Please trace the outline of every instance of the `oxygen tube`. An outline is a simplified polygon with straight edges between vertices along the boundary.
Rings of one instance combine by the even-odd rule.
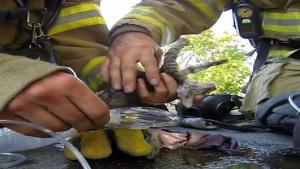
[[[8,120],[0,120],[0,124],[10,124],[17,125],[25,127],[27,127],[38,130],[46,134],[47,134],[53,138],[54,138],[59,142],[61,143],[73,153],[83,168],[84,169],[91,169],[90,165],[88,163],[79,151],[69,142],[54,132],[48,129],[38,125],[32,123],[20,121]],[[9,162],[5,163],[0,163],[0,168],[6,168],[14,166],[20,164],[26,160],[26,157],[22,155],[14,153],[0,153],[0,155],[5,156],[9,156],[17,159],[14,161]]]
[[[170,126],[174,126],[179,124],[179,117],[174,113],[165,110],[149,107],[126,107],[124,108],[116,108],[110,109],[110,121],[105,124],[103,128],[120,128],[137,129],[141,129],[161,127]],[[19,125],[25,127],[27,127],[38,130],[54,138],[61,143],[73,153],[84,169],[91,169],[91,168],[85,159],[79,151],[69,142],[54,132],[48,129],[38,125],[32,123],[20,121],[6,120],[0,120],[0,124],[8,124]],[[26,160],[26,157],[22,155],[13,153],[0,153],[0,156],[9,156],[17,160],[7,163],[0,163],[0,168],[6,168],[20,164]]]

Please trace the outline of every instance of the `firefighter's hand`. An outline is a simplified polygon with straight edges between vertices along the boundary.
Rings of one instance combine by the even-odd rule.
[[[25,121],[37,124],[57,132],[66,130],[73,127],[79,131],[86,131],[96,126],[100,126],[109,120],[108,108],[106,104],[100,99],[83,83],[75,77],[70,74],[61,72],[57,72],[46,77],[32,84],[15,97],[1,113],[0,111],[0,119],[4,119]],[[42,134],[35,130],[13,125],[7,125],[11,129],[26,135],[37,136],[42,136]]]
[[[110,59],[109,68],[109,78],[111,82],[114,89],[118,90],[123,89],[127,93],[133,92],[136,88],[136,67],[137,69],[136,63],[140,62],[145,69],[146,77],[150,83],[155,86],[160,83],[160,78],[158,62],[157,57],[162,53],[158,50],[156,42],[152,38],[147,35],[143,33],[135,32],[129,32],[120,35],[115,38],[112,43],[110,48],[109,55]]]
[[[152,92],[147,89],[144,79],[138,79],[137,90],[138,93],[140,98],[144,101],[142,102],[152,105],[158,105],[169,102],[175,99],[176,99],[177,95],[176,90],[178,88],[178,84],[174,78],[165,73],[161,73],[161,78],[162,80],[157,84],[159,85],[154,86],[154,91]]]
[[[199,105],[203,100],[205,97],[205,95],[196,95],[195,97],[194,95],[193,102],[193,106]]]

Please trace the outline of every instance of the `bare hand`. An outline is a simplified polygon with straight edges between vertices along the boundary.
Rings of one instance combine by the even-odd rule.
[[[61,72],[57,72],[46,77],[34,83],[25,89],[10,102],[4,111],[0,112],[0,119],[4,119],[24,121],[31,122],[42,126],[57,132],[66,130],[73,127],[80,131],[84,131],[103,124],[109,120],[108,108],[106,104],[93,93],[86,85],[70,74]],[[7,125],[11,129],[26,135],[41,136],[41,133],[35,130],[13,125]]]
[[[145,103],[153,105],[158,105],[169,102],[176,98],[177,95],[176,90],[178,87],[178,85],[175,79],[165,73],[162,73],[161,75],[162,79],[159,83],[158,85],[154,86],[154,91],[152,92],[148,91],[144,80],[142,79],[138,79],[138,84],[137,89],[139,96],[142,100]]]
[[[147,80],[153,85],[158,85],[160,82],[160,77],[157,58],[155,56],[160,55],[157,52],[157,45],[154,40],[150,37],[143,33],[135,32],[129,32],[120,35],[116,37],[112,43],[109,53],[110,60],[109,67],[109,74],[110,80],[114,89],[119,90],[123,88],[126,93],[133,92],[136,88],[136,63],[140,61],[145,70]]]

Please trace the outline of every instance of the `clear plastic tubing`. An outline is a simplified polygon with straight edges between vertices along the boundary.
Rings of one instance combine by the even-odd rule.
[[[78,150],[74,147],[71,143],[57,135],[56,133],[48,129],[38,125],[26,122],[21,121],[7,120],[0,120],[0,124],[11,124],[18,125],[35,129],[40,131],[54,138],[59,142],[61,142],[66,147],[71,150],[78,160],[83,168],[84,169],[91,169],[90,165],[88,163]],[[5,164],[0,164],[1,165],[5,165],[9,167],[10,166],[17,165],[23,162],[25,157],[24,156],[12,153],[2,153],[2,155],[11,155],[19,158],[18,160]]]

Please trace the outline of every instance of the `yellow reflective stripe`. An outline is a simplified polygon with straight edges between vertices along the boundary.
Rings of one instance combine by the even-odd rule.
[[[93,3],[89,3],[87,4],[82,4],[66,8],[65,8],[60,11],[60,13],[58,17],[62,17],[72,15],[83,12],[92,11],[100,11],[100,9],[99,5]]]
[[[270,57],[279,57],[286,58],[288,57],[295,52],[299,50],[298,49],[296,50],[270,50],[269,54],[267,55]]]
[[[288,12],[286,13],[264,12],[263,23],[263,29],[266,31],[270,31],[282,33],[294,33],[294,35],[298,35],[300,32],[300,12]]]
[[[106,59],[106,57],[104,56],[100,57],[97,57],[93,59],[91,59],[81,71],[81,77],[83,78],[87,78],[92,71],[98,66],[103,63]]]
[[[213,10],[211,6],[203,0],[189,0],[198,10],[211,19],[216,19],[218,17],[217,12],[218,11]]]
[[[103,83],[104,82],[103,77],[101,74],[97,74],[92,78],[94,79],[92,79],[88,82],[88,86],[91,87],[89,88],[95,92],[99,91],[100,88]]]
[[[217,8],[221,11],[223,11],[225,7],[229,2],[231,0],[217,0],[215,1]]]
[[[94,91],[97,92],[103,83],[104,82],[103,77],[97,69],[102,63],[106,61],[106,57],[104,56],[100,57],[97,57],[93,59],[91,59],[81,71],[80,74],[81,79],[85,81],[88,86]]]
[[[300,18],[300,12],[294,12],[280,13],[268,12],[264,12],[264,19],[282,20],[299,20]]]
[[[83,27],[97,25],[104,25],[105,23],[104,19],[101,17],[100,12],[100,6],[94,3],[83,3],[85,4],[81,4],[65,8],[61,10],[59,15],[57,19],[52,27],[47,34],[52,35],[66,31]]]
[[[127,15],[126,16],[125,18],[131,19],[135,19],[143,21],[147,23],[148,23],[152,24],[156,26],[161,30],[162,40],[160,41],[165,42],[167,41],[167,37],[165,36],[167,36],[165,32],[166,32],[164,27],[163,23],[162,23],[155,19],[151,17],[138,14],[131,13]]]
[[[281,32],[287,33],[292,32],[293,32],[297,34],[299,34],[300,30],[300,25],[298,26],[290,26],[274,25],[263,25],[263,29],[268,31]]]
[[[164,35],[165,36],[163,42],[163,44],[168,44],[172,42],[173,42],[174,34],[174,27],[171,25],[169,23],[165,18],[155,11],[152,7],[138,6],[134,8],[131,13],[134,14],[141,15],[140,19],[141,18],[145,17],[154,18],[155,18],[157,24],[155,25],[159,26],[162,31],[162,35]]]
[[[63,24],[61,24],[54,26],[49,30],[48,35],[52,35],[66,31],[83,27],[98,25],[105,25],[105,23],[104,18],[99,16],[100,17],[93,17],[85,19],[83,19],[67,23]]]

